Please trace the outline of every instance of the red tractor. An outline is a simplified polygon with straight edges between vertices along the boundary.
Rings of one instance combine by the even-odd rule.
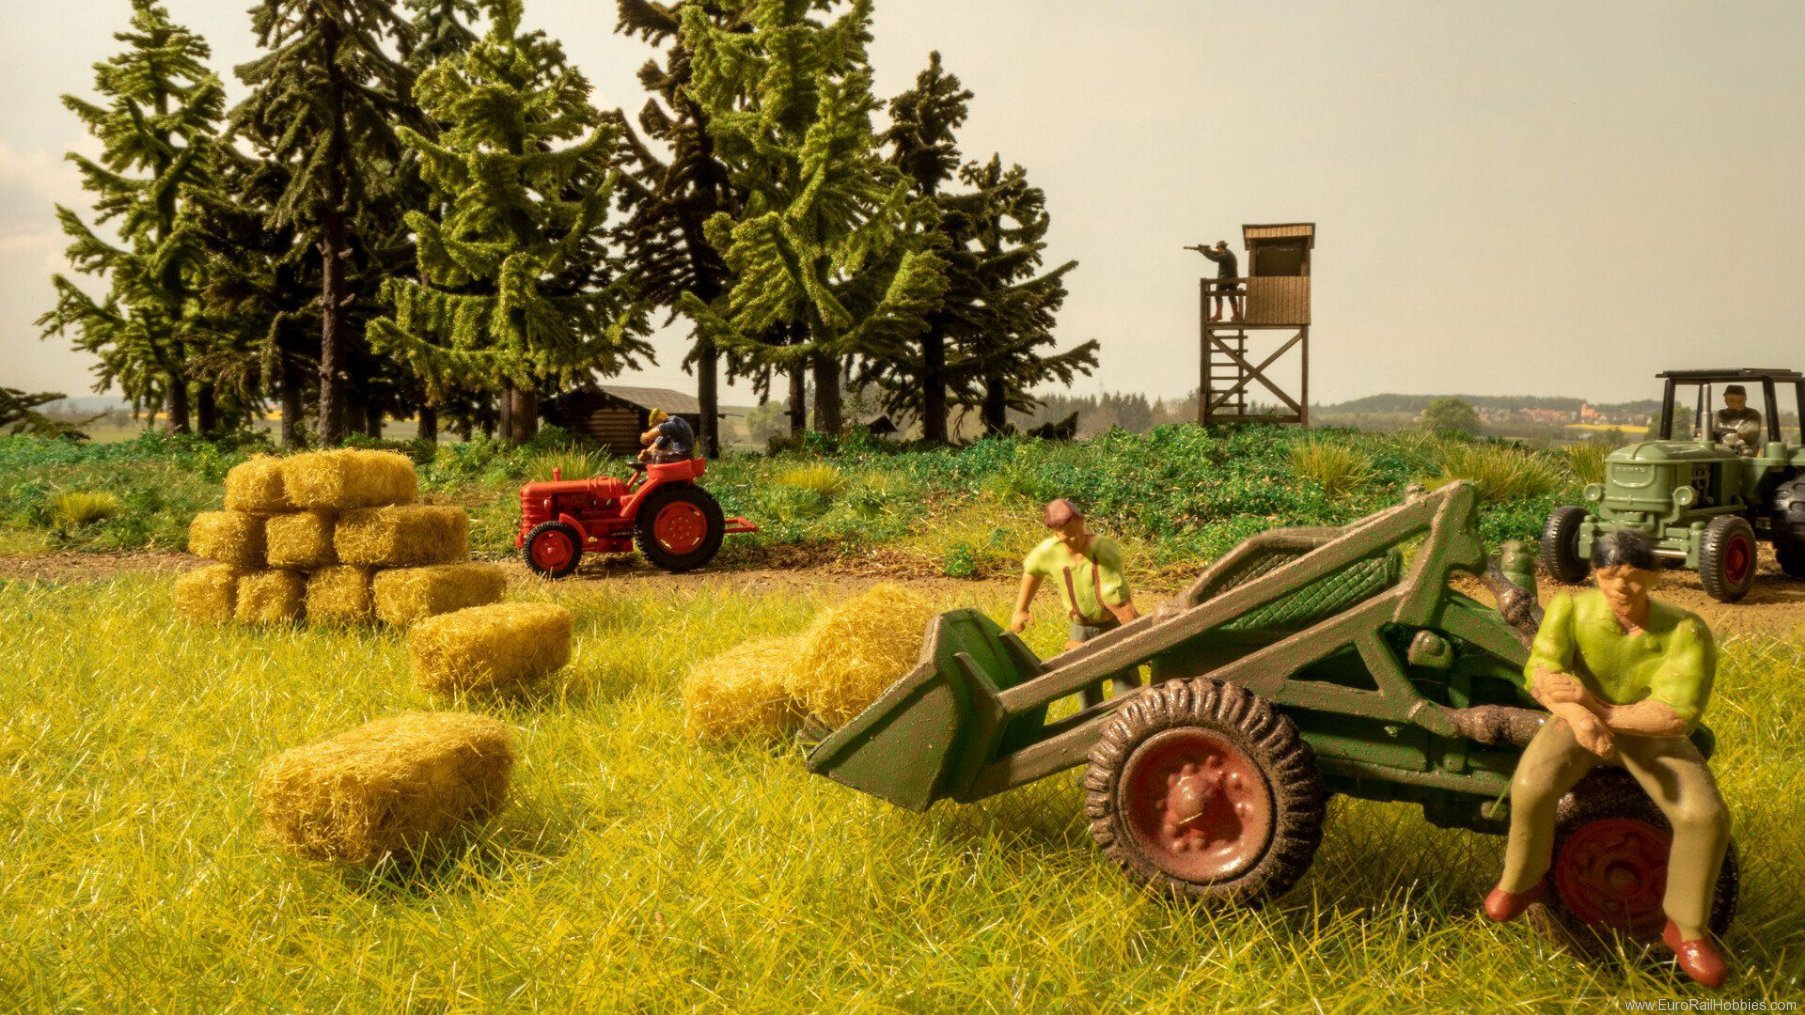
[[[700,458],[647,466],[628,481],[605,476],[581,480],[564,480],[556,469],[550,482],[531,482],[521,488],[521,521],[516,543],[530,569],[547,578],[564,578],[575,571],[584,552],[617,554],[631,552],[635,544],[646,559],[668,572],[682,573],[702,566],[715,556],[726,534],[756,532],[758,528],[743,517],[725,518],[717,501],[694,481],[705,472],[706,462]]]

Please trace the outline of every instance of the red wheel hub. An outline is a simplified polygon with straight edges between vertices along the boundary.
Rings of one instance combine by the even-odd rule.
[[[1274,805],[1265,778],[1253,759],[1220,732],[1194,727],[1181,727],[1158,733],[1136,749],[1123,768],[1121,795],[1128,830],[1155,865],[1174,877],[1195,882],[1211,882],[1234,878],[1253,866],[1265,852],[1274,827]]]
[[[1627,818],[1604,818],[1583,824],[1564,843],[1554,861],[1554,880],[1563,905],[1582,923],[1640,937],[1658,937],[1666,920],[1662,906],[1671,836],[1648,822]]]
[[[683,501],[677,501],[663,507],[653,521],[653,535],[660,546],[671,553],[681,555],[695,551],[703,544],[707,535],[707,517],[697,506]]]
[[[568,565],[576,554],[575,541],[567,534],[561,531],[552,530],[541,533],[530,545],[530,554],[535,565],[546,571],[555,571]]]
[[[1724,562],[1724,575],[1734,585],[1740,586],[1749,579],[1754,566],[1755,557],[1754,548],[1748,539],[1739,536],[1730,540],[1725,549]]]

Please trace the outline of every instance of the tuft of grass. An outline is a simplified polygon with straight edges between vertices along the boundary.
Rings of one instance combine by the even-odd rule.
[[[66,530],[83,528],[116,517],[122,510],[122,504],[116,495],[108,492],[66,491],[55,495],[51,500],[50,509],[51,520],[57,528]]]
[[[1620,442],[1607,439],[1589,438],[1565,446],[1560,449],[1565,460],[1564,464],[1580,485],[1604,482],[1606,470],[1606,459],[1611,452],[1621,446]]]
[[[1292,445],[1290,452],[1290,462],[1298,475],[1315,483],[1331,498],[1339,497],[1363,488],[1371,482],[1373,473],[1371,458],[1361,450],[1348,444],[1321,439],[1311,439]]]
[[[777,473],[773,480],[776,485],[812,493],[825,500],[832,500],[840,495],[846,488],[846,476],[839,468],[827,463],[816,463],[787,468]]]
[[[1477,486],[1481,499],[1488,502],[1531,500],[1546,496],[1561,484],[1561,475],[1545,457],[1504,444],[1449,441],[1437,451],[1440,473],[1427,481],[1430,488],[1438,488],[1456,480],[1470,480]]]
[[[603,471],[601,457],[577,450],[557,450],[541,454],[532,459],[528,478],[532,480],[552,480],[555,469],[564,480],[588,479],[599,475]]]

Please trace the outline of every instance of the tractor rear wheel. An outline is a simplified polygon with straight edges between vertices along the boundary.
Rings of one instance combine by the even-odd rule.
[[[1735,602],[1744,597],[1752,586],[1756,572],[1758,544],[1753,529],[1745,519],[1731,514],[1714,518],[1705,529],[1700,542],[1698,557],[1701,582],[1709,595],[1722,602]]]
[[[677,483],[656,488],[636,509],[635,542],[642,555],[657,567],[672,573],[681,573],[703,566],[717,554],[725,535],[725,519],[719,504],[706,490],[689,483]]]
[[[1092,835],[1104,852],[1134,880],[1164,895],[1226,905],[1255,906],[1284,894],[1307,872],[1320,842],[1327,798],[1312,752],[1292,723],[1268,702],[1237,685],[1196,679],[1167,682],[1140,692],[1124,706],[1091,751],[1084,781]]]
[[[1773,496],[1773,510],[1770,521],[1771,538],[1779,565],[1785,574],[1796,579],[1805,579],[1805,476],[1780,484]]]
[[[542,576],[551,579],[562,579],[577,570],[583,551],[583,542],[578,532],[570,525],[556,521],[547,521],[533,528],[523,542],[522,555],[529,569]]]
[[[1672,829],[1666,818],[1631,776],[1620,768],[1599,768],[1589,774],[1557,804],[1552,863],[1544,906],[1530,909],[1534,923],[1543,933],[1583,954],[1605,956],[1613,953],[1609,940],[1612,933],[1646,944],[1658,944],[1666,919],[1663,906]],[[1710,917],[1710,930],[1721,937],[1734,916],[1739,888],[1739,864],[1734,842],[1728,848],[1714,892]]]
[[[1584,508],[1568,506],[1555,509],[1547,519],[1540,541],[1540,558],[1547,573],[1557,581],[1569,584],[1584,582],[1590,571],[1590,563],[1579,555],[1578,548],[1582,528],[1589,515]]]

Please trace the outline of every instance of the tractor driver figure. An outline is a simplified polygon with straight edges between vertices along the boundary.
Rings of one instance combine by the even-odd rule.
[[[1669,820],[1672,835],[1663,908],[1668,919],[1662,936],[1683,971],[1696,981],[1715,988],[1727,977],[1726,963],[1709,934],[1710,913],[1730,834],[1730,817],[1705,758],[1688,737],[1708,703],[1715,671],[1715,646],[1708,628],[1698,616],[1649,597],[1663,571],[1648,538],[1626,529],[1599,537],[1591,557],[1597,588],[1552,598],[1524,668],[1530,694],[1552,713],[1521,755],[1511,785],[1510,827],[1502,878],[1484,901],[1484,912],[1492,921],[1511,921],[1542,896],[1550,867],[1557,802],[1596,765],[1624,767]]]
[[[1723,393],[1725,406],[1714,414],[1712,422],[1712,437],[1741,455],[1752,456],[1757,454],[1762,442],[1763,416],[1758,410],[1748,407],[1746,389],[1743,385],[1733,384],[1725,387]]]
[[[1019,633],[1032,621],[1029,607],[1043,579],[1053,579],[1062,595],[1070,624],[1064,651],[1070,651],[1095,637],[1139,618],[1124,576],[1120,550],[1112,539],[1088,532],[1083,514],[1066,498],[1058,498],[1045,505],[1042,521],[1053,533],[1025,557],[1023,578],[1009,630]],[[1118,695],[1139,686],[1137,670],[1113,677]],[[1085,689],[1082,696],[1086,707],[1103,702],[1102,683]]]
[[[655,408],[648,413],[649,428],[639,437],[643,448],[638,457],[639,462],[647,464],[659,464],[686,461],[692,457],[695,440],[692,427],[681,417],[671,416],[663,410]]]

